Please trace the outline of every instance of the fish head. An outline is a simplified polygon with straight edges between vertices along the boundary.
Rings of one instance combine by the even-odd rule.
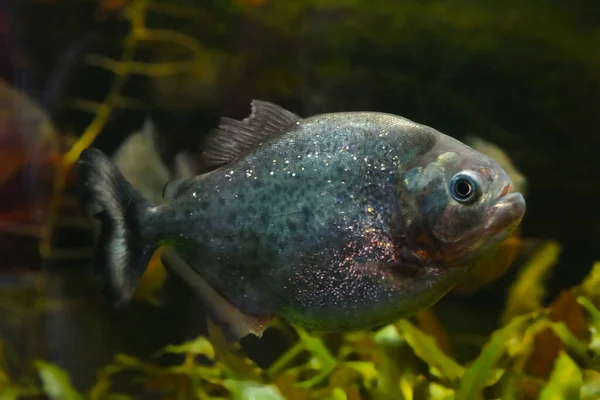
[[[445,135],[436,146],[417,160],[404,172],[400,190],[402,198],[401,224],[404,228],[403,243],[409,253],[423,261],[441,265],[468,265],[508,236],[520,224],[525,212],[525,201],[522,195],[516,192],[509,176],[496,161]]]

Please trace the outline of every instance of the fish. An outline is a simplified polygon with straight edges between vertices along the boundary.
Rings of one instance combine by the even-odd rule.
[[[471,272],[476,262],[518,227],[526,211],[525,201],[497,162],[459,141],[428,126],[389,113],[364,111],[326,113],[303,118],[273,103],[253,99],[250,116],[240,121],[223,117],[204,145],[202,161],[212,169],[199,175],[171,180],[164,187],[165,202],[155,205],[136,190],[103,152],[91,146],[82,152],[75,168],[82,201],[92,215],[99,220],[100,230],[92,265],[103,278],[105,295],[117,307],[128,304],[156,248],[165,246],[162,258],[166,267],[189,284],[205,305],[208,315],[231,341],[253,334],[260,337],[275,317],[314,332],[340,332],[372,329],[409,316],[433,305]]]

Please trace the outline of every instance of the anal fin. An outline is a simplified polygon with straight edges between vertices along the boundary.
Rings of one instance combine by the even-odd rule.
[[[249,334],[253,334],[260,338],[267,328],[274,316],[267,315],[258,317],[246,315],[228,301],[221,295],[194,270],[189,265],[178,253],[175,249],[169,248],[163,253],[162,258],[164,265],[175,273],[191,286],[204,304],[211,320],[220,327],[227,340],[232,341],[238,341]]]

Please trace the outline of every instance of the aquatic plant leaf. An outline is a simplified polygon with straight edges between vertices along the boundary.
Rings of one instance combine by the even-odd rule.
[[[227,341],[221,329],[213,322],[207,318],[208,339],[212,345],[215,352],[214,360],[225,369],[229,377],[234,377],[239,379],[254,380],[260,380],[262,377],[262,371],[256,364],[245,355],[239,343],[233,344]]]
[[[455,398],[457,400],[468,400],[477,398],[487,383],[488,379],[492,376],[495,365],[505,353],[507,348],[507,344],[511,341],[518,341],[524,326],[532,320],[532,315],[523,315],[515,318],[507,325],[493,334],[490,340],[483,348],[480,354],[477,358],[465,373],[458,386]]]
[[[504,312],[501,318],[502,325],[506,325],[513,317],[537,310],[542,309],[542,301],[545,294],[544,281],[551,269],[557,262],[560,252],[560,245],[556,242],[550,241],[540,248],[523,267],[519,274],[517,280],[510,286]]]
[[[561,340],[569,351],[577,355],[579,359],[586,363],[587,366],[592,366],[593,364],[587,353],[587,345],[576,337],[568,328],[564,323],[560,322],[552,323],[551,322],[550,326],[553,331]]]
[[[301,388],[310,388],[324,380],[333,370],[337,364],[337,360],[333,356],[320,338],[311,335],[301,328],[295,327],[299,337],[299,341],[270,366],[267,372],[269,376],[273,377],[277,374],[299,354],[306,349],[312,356],[309,361],[310,366],[319,373],[308,380],[297,383],[297,386]]]
[[[296,368],[290,368],[283,371],[271,379],[270,383],[276,385],[284,397],[288,399],[297,399],[301,400],[310,399],[310,394],[314,391],[308,388],[298,387],[297,385],[302,373],[302,368],[294,367]]]
[[[137,398],[131,395],[112,393],[106,393],[101,397],[97,399],[106,400],[134,400]]]
[[[526,375],[524,372],[526,364],[533,350],[534,342],[540,333],[545,331],[552,325],[543,311],[536,313],[531,313],[531,323],[526,325],[522,330],[518,330],[506,338],[505,344],[506,356],[513,359],[505,374],[503,385],[504,390],[502,399],[517,399],[524,394],[526,398],[537,398],[542,386],[539,383],[540,379],[534,380]]]
[[[417,328],[407,320],[399,320],[396,324],[399,331],[413,349],[418,357],[427,363],[431,369],[432,374],[441,378],[446,378],[452,381],[460,379],[464,373],[464,368],[451,358],[441,351],[434,339]]]
[[[32,398],[38,398],[44,395],[38,388],[31,384],[27,385],[23,385],[7,383],[0,383],[0,400],[26,400]]]
[[[375,351],[380,352],[383,356],[378,367],[381,372],[381,386],[391,398],[399,399],[412,398],[412,394],[416,375],[412,370],[412,365],[417,359],[413,351],[394,325],[388,325],[376,332],[373,338],[378,347]]]
[[[579,391],[579,398],[582,400],[593,400],[600,398],[600,372],[595,371],[591,370],[583,370],[584,378],[584,383],[581,387]]]
[[[220,378],[222,374],[217,368],[194,365],[191,366],[184,363],[183,365],[177,365],[172,367],[164,368],[163,371],[168,374],[177,375],[184,375],[195,376],[200,377],[214,383],[220,383]]]
[[[561,352],[557,359],[548,383],[540,393],[539,400],[551,400],[574,399],[579,397],[579,390],[583,383],[583,377],[579,368],[575,363],[565,352]]]
[[[429,384],[429,394],[431,400],[453,400],[455,397],[455,390],[451,389],[434,382]]]
[[[64,399],[75,400],[84,399],[73,386],[67,373],[57,366],[53,364],[37,360],[36,365],[43,387],[43,391],[53,400],[62,400]]]
[[[115,375],[123,371],[138,366],[137,360],[136,360],[124,355],[116,355],[113,363],[107,365],[98,372],[96,382],[90,389],[88,393],[90,400],[102,400],[113,394],[108,393],[112,387],[112,383],[111,378]],[[126,362],[125,364],[121,363],[122,359]]]
[[[329,400],[348,400],[348,398],[345,391],[342,389],[338,387],[337,387],[332,390],[332,391],[331,395],[326,399]]]
[[[592,302],[583,296],[578,296],[577,301],[587,311],[590,320],[588,326],[591,337],[589,345],[588,345],[590,349],[600,355],[600,310],[597,309]]]
[[[527,327],[521,337],[516,337],[510,340],[507,349],[507,354],[512,357],[516,357],[516,361],[511,367],[510,371],[511,377],[506,385],[506,389],[504,394],[504,398],[515,398],[516,394],[527,392],[530,397],[537,397],[541,389],[539,383],[541,379],[535,379],[523,374],[525,363],[529,360],[534,349],[534,344],[538,338],[548,334],[555,335],[561,343],[562,348],[568,350],[569,354],[576,355],[578,361],[587,366],[593,366],[593,362],[587,354],[586,344],[574,336],[564,323],[560,322],[552,322],[542,313],[538,315],[537,320]],[[554,365],[554,358],[546,359],[545,364]]]
[[[17,400],[23,396],[27,394],[20,389],[15,387],[5,387],[0,385],[0,400]]]
[[[430,335],[434,338],[439,348],[448,356],[453,356],[453,351],[450,338],[448,334],[440,322],[435,313],[432,309],[427,309],[416,314],[415,316],[418,328]]]
[[[333,388],[343,389],[345,396],[349,399],[362,399],[360,393],[366,394],[370,400],[371,399],[401,398],[401,396],[393,396],[394,392],[392,385],[384,377],[386,370],[380,362],[362,361],[348,361],[337,366],[328,377],[326,390],[329,391]],[[314,398],[319,398],[314,389],[310,391]],[[373,354],[374,358],[378,359],[381,354]],[[397,385],[397,379],[393,384]],[[327,395],[334,396],[331,393]]]
[[[363,382],[364,386],[368,389],[374,389],[378,385],[380,378],[380,373],[373,362],[355,362],[347,362],[343,365],[351,368],[356,371],[361,375]]]
[[[89,391],[89,400],[98,400],[106,398],[112,386],[112,382],[106,377],[100,376],[96,382]]]
[[[168,345],[159,351],[154,355],[157,356],[162,355],[168,353],[174,353],[181,354],[181,353],[197,355],[202,355],[212,360],[215,356],[214,349],[211,343],[204,337],[201,336],[193,340],[183,343],[179,345]]]
[[[380,386],[382,391],[386,391],[381,399],[398,399],[429,398],[428,379],[423,374],[423,363],[427,364],[416,352],[407,339],[405,335],[401,334],[396,324],[392,324],[380,329],[375,335],[374,339],[384,356],[379,368],[381,372],[381,379]]]
[[[236,400],[285,400],[285,399],[274,385],[263,385],[253,381],[241,381],[230,379],[224,381],[224,385],[231,393],[233,397],[232,398]]]
[[[375,342],[380,346],[388,347],[389,346],[396,346],[404,340],[400,335],[396,326],[394,325],[388,325],[378,330],[375,334],[374,337]]]
[[[339,348],[336,355],[337,359],[344,361],[350,360],[355,361],[361,360],[364,361],[373,361],[380,360],[382,357],[381,350],[374,339],[374,334],[371,332],[352,332],[341,335],[342,343]]]
[[[590,299],[595,303],[593,304],[598,304],[598,300],[600,300],[600,261],[596,261],[593,265],[590,271],[586,277],[581,284],[580,288],[584,295]]]
[[[555,334],[551,326],[537,335],[534,340],[534,347],[527,366],[527,372],[531,375],[545,379],[550,375],[556,358],[564,347],[563,341]],[[576,295],[573,290],[563,290],[556,300],[549,307],[549,317],[551,321],[564,323],[565,327],[578,339],[586,340],[588,335],[586,322],[582,307],[577,301]]]

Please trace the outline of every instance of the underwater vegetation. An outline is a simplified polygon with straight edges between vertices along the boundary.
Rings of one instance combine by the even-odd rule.
[[[477,357],[464,361],[455,360],[453,345],[455,340],[436,319],[435,309],[423,312],[415,318],[401,320],[370,332],[316,335],[280,322],[268,330],[278,330],[286,337],[288,349],[270,365],[261,367],[251,361],[238,345],[228,345],[218,327],[210,325],[208,334],[181,344],[168,345],[147,359],[140,359],[124,354],[117,354],[111,363],[97,372],[97,383],[83,393],[72,387],[68,374],[55,365],[41,361],[34,363],[38,375],[24,382],[14,382],[6,372],[0,370],[0,399],[38,398],[43,394],[50,399],[133,399],[145,395],[163,399],[463,399],[597,399],[600,394],[600,262],[596,263],[581,285],[564,290],[548,307],[543,307],[544,281],[557,259],[560,249],[555,242],[546,242],[527,262],[510,288],[506,307],[496,329],[478,348]]]

